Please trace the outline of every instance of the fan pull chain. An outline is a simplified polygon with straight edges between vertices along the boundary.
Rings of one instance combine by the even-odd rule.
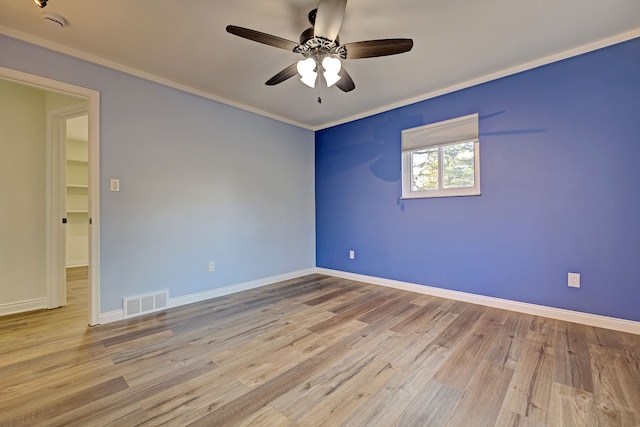
[[[317,99],[319,106],[322,102],[321,96],[320,96],[322,89],[324,81],[324,79],[320,77],[321,75],[321,66],[318,62],[317,68],[318,70],[318,84],[316,87],[316,93],[318,94]]]

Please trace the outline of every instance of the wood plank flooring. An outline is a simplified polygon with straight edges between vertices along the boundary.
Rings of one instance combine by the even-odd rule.
[[[86,270],[69,273],[69,305],[63,308],[0,318],[0,425],[50,426],[158,426],[640,426],[640,336],[495,309],[320,275],[313,275],[142,317],[91,328],[87,326]]]

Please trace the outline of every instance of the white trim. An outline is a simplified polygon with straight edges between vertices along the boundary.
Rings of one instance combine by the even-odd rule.
[[[633,39],[640,36],[640,28],[536,60],[502,70],[474,79],[398,102],[390,104],[345,118],[317,126],[308,125],[283,117],[185,85],[81,51],[4,26],[0,24],[0,33],[10,37],[43,47],[113,69],[179,90],[279,121],[312,131],[316,131],[328,128],[412,104],[511,75],[576,56]]]
[[[203,301],[219,297],[265,286],[284,281],[293,279],[315,273],[316,268],[310,268],[292,272],[241,283],[233,285],[201,292],[168,299],[167,308],[172,308]],[[100,324],[110,323],[124,319],[124,309],[112,311],[100,314]],[[146,312],[139,315],[143,315],[150,312]],[[128,318],[137,317],[138,316],[132,316]]]
[[[173,298],[169,298],[169,302],[168,306],[170,308],[206,300],[257,288],[292,279],[315,273],[315,269],[311,268],[269,277],[246,282],[202,292]]]
[[[3,316],[12,314],[44,309],[47,307],[47,303],[46,298],[40,298],[36,299],[22,301],[4,304],[0,304],[0,316]]]
[[[342,119],[312,128],[311,130],[317,131],[360,119],[405,106],[437,97],[495,80],[529,70],[600,49],[640,37],[640,28],[634,30],[591,43],[572,49],[512,67],[492,73],[473,79],[411,98],[370,110]]]
[[[474,145],[474,186],[470,187],[448,188],[443,188],[444,168],[442,145],[436,146],[439,152],[438,161],[439,166],[438,179],[439,188],[431,190],[412,190],[412,162],[411,156],[413,151],[420,151],[419,149],[413,150],[402,151],[401,156],[402,190],[401,200],[417,199],[440,198],[472,196],[477,196],[481,195],[480,180],[480,160],[479,139],[472,141]]]
[[[99,216],[100,211],[99,196],[100,177],[99,170],[100,135],[99,131],[100,115],[100,92],[95,90],[74,85],[23,72],[0,66],[0,78],[11,80],[17,83],[29,85],[44,90],[85,98],[88,104],[89,134],[89,211],[92,222],[89,233],[90,241],[89,255],[90,259],[89,278],[89,325],[99,324],[100,314],[100,229]],[[46,254],[47,263],[52,260],[52,255]],[[47,232],[51,231],[49,222]]]
[[[198,96],[253,113],[295,126],[310,130],[314,130],[311,126],[238,102],[183,84],[131,67],[109,60],[44,39],[4,26],[0,25],[0,34],[1,34],[71,56],[129,74],[130,75]]]
[[[84,259],[82,260],[67,260],[66,263],[66,268],[83,267],[85,267],[89,265],[89,263],[88,259]]]
[[[118,310],[110,311],[111,312],[100,313],[98,325],[103,324],[115,322],[124,319],[124,312],[123,308]]]
[[[316,273],[398,289],[460,301],[528,314],[545,317],[597,327],[631,333],[640,335],[640,322],[593,314],[557,308],[468,293],[429,286],[370,276],[322,268],[316,268]]]
[[[89,276],[90,290],[89,325],[96,325],[99,323],[100,313],[100,191],[100,92],[96,91],[91,91],[91,95],[88,96],[89,160],[88,166],[89,172],[89,186],[88,190],[89,206]]]

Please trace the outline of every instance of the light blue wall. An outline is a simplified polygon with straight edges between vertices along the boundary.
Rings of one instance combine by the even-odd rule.
[[[317,266],[484,295],[640,321],[640,38],[621,44],[457,92],[317,132],[316,137],[316,200]],[[479,118],[482,196],[474,197],[400,200],[400,130],[478,112]],[[567,272],[582,273],[582,289],[567,288]],[[348,250],[356,250],[356,260],[348,260]]]
[[[314,133],[77,59],[5,37],[0,35],[0,66],[6,67],[100,91],[101,103],[101,313],[121,309],[122,297],[169,288],[171,298],[314,267],[315,263],[314,204]],[[120,178],[121,192],[109,192],[109,178]],[[209,260],[216,260],[216,272],[208,273],[207,266]]]

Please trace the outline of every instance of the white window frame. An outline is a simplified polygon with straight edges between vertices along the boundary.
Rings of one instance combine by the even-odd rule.
[[[477,196],[481,194],[480,185],[480,163],[478,129],[478,114],[469,115],[405,130],[402,131],[402,199],[470,196]],[[443,188],[443,171],[444,165],[442,152],[444,147],[473,141],[474,151],[474,186],[453,188]],[[412,190],[412,153],[438,147],[439,152],[438,161],[439,172],[438,177],[438,189],[422,190]]]

